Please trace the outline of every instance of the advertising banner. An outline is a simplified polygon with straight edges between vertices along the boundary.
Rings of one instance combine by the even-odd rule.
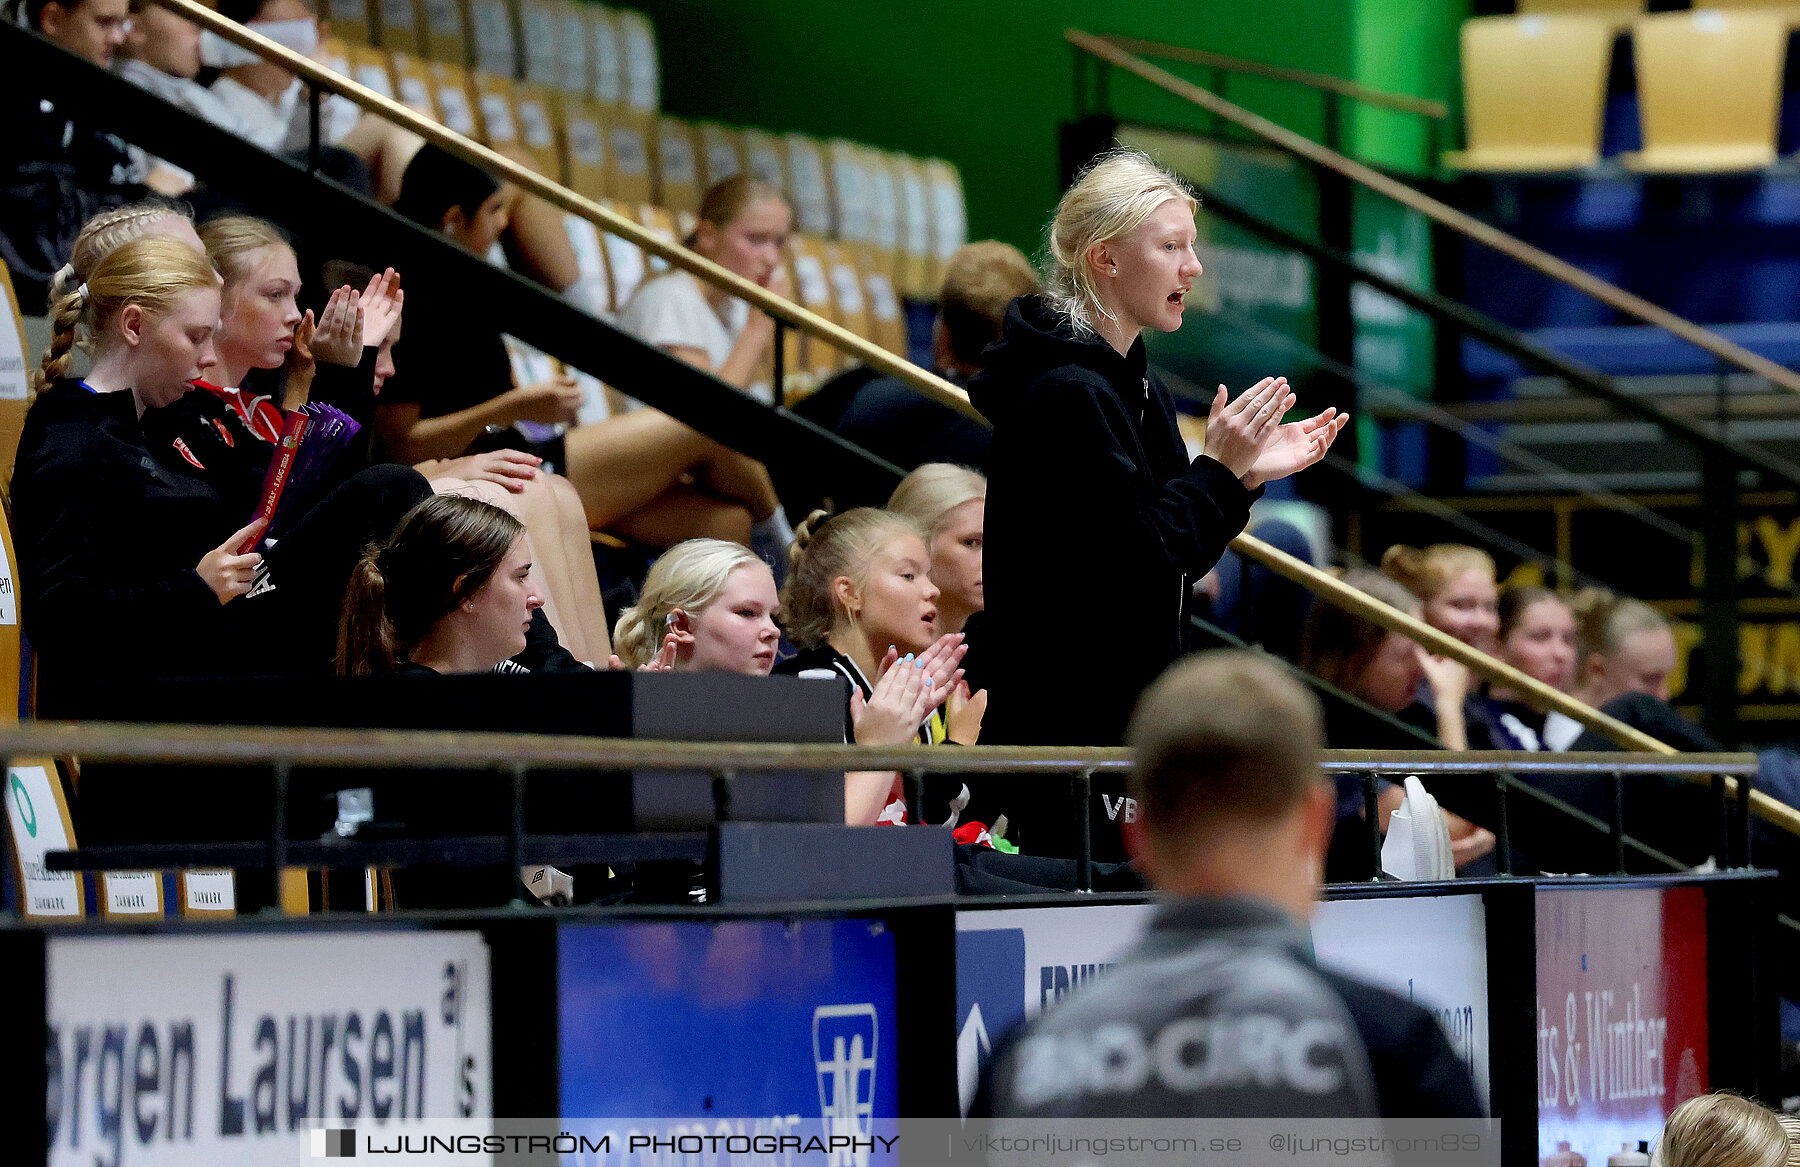
[[[1486,918],[1485,905],[1478,894],[1444,896],[1333,900],[1317,904],[1311,924],[1315,953],[1321,964],[1406,996],[1435,1013],[1452,1046],[1469,1071],[1484,1109],[1491,1104]]]
[[[677,1149],[673,1140],[699,1138],[779,1148],[780,1160],[863,1167],[880,1140],[899,1136],[895,944],[879,919],[786,921],[659,922],[565,925],[558,930],[559,1075],[563,1130],[610,1148],[609,1153],[580,1152],[565,1163],[624,1162],[626,1154],[645,1139],[658,1140],[651,1153]]]
[[[966,1114],[993,1045],[1019,1020],[1031,1018],[1067,993],[1098,978],[1139,938],[1155,906],[1147,904],[1109,904],[1066,907],[961,911],[957,915],[958,1083],[963,1110]],[[1485,1105],[1489,1080],[1485,915],[1479,895],[1323,902],[1316,907],[1313,922],[1314,950],[1319,962],[1409,996],[1436,1012],[1458,1054],[1463,1056]]]
[[[1537,1065],[1540,1159],[1573,1153],[1596,1165],[1640,1141],[1656,1141],[1667,1114],[1683,1101],[1709,1091],[1705,892],[1698,886],[1667,889],[1540,889],[1537,893]]]
[[[186,1167],[198,1163],[291,1166],[306,1158],[315,1131],[326,1127],[385,1133],[427,1128],[485,1134],[491,1121],[489,951],[482,935],[466,932],[259,936],[51,938],[47,944],[47,1123],[52,1167]]]

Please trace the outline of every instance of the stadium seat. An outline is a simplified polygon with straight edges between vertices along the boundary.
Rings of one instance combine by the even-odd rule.
[[[606,249],[600,232],[594,224],[581,216],[565,213],[562,217],[563,226],[576,259],[579,273],[576,285],[564,292],[564,297],[600,319],[610,318],[617,308],[613,301],[611,279],[606,258]]]
[[[390,52],[421,54],[424,48],[413,0],[377,0],[378,29],[377,44]]]
[[[899,290],[904,294],[918,299],[933,299],[936,294],[936,263],[931,240],[931,210],[922,166],[914,159],[905,155],[896,155],[894,161],[898,182],[899,213],[901,226],[901,269],[897,281]]]
[[[1464,23],[1461,33],[1466,149],[1444,154],[1444,165],[1465,171],[1546,172],[1577,170],[1594,165],[1600,157],[1602,116],[1614,29],[1607,20],[1586,16],[1477,17]]]
[[[323,39],[320,43],[317,58],[324,67],[344,77],[354,79],[354,71],[348,46],[340,39],[334,36]]]
[[[586,6],[573,3],[563,3],[555,8],[556,36],[560,65],[560,79],[557,85],[565,95],[591,96],[592,85],[588,59],[590,51],[587,21],[582,10]]]
[[[824,240],[808,234],[795,234],[790,240],[794,263],[794,293],[799,302],[810,311],[835,323],[839,319],[834,296],[830,270],[827,265]],[[836,349],[808,335],[802,347],[802,366],[819,381],[830,375],[841,365],[842,356]]]
[[[564,95],[562,103],[563,121],[568,159],[568,185],[580,194],[593,199],[601,199],[610,195],[608,157],[605,123],[597,103],[586,97]]]
[[[656,203],[671,210],[693,212],[698,209],[702,189],[693,130],[689,123],[676,118],[664,116],[656,120],[655,153]]]
[[[324,11],[329,20],[331,34],[350,45],[366,46],[373,44],[371,20],[366,0],[328,0]]]
[[[660,70],[654,31],[648,19],[641,13],[633,11],[619,11],[617,18],[624,69],[624,105],[637,112],[652,115],[660,110]]]
[[[521,34],[523,80],[548,88],[560,87],[563,76],[563,59],[558,35],[561,27],[559,8],[550,0],[519,0],[518,17]]]
[[[512,86],[508,79],[488,72],[478,70],[471,76],[483,141],[495,149],[519,142],[519,131],[513,109]]]
[[[862,146],[844,139],[833,139],[827,143],[827,168],[834,212],[835,238],[862,247],[869,241],[871,205],[870,179],[866,172]]]
[[[455,132],[471,138],[480,139],[480,130],[472,95],[471,80],[467,69],[461,66],[434,61],[429,68],[433,94],[445,126]]]
[[[5,314],[0,321],[0,482],[9,482],[17,450],[28,397],[30,370],[36,365],[30,358],[20,310],[6,265],[0,262],[0,312]],[[9,675],[6,671],[4,661],[0,659],[0,685],[4,684],[5,676],[17,674],[16,659]],[[5,720],[4,694],[0,692],[0,720]]]
[[[473,44],[472,65],[478,70],[510,79],[520,76],[516,31],[512,15],[505,0],[469,0],[469,20]]]
[[[864,268],[865,275],[879,272],[891,284],[898,274],[899,214],[898,186],[892,160],[887,154],[865,146],[862,150],[864,173],[867,179],[869,195],[869,225]]]
[[[1622,156],[1626,166],[1638,171],[1664,173],[1728,172],[1758,169],[1772,164],[1777,158],[1777,132],[1788,33],[1786,17],[1768,12],[1708,10],[1648,15],[1632,25],[1644,149]]]
[[[423,60],[411,54],[400,52],[389,52],[389,64],[395,93],[401,102],[416,113],[436,121],[443,122],[433,91],[434,85],[430,66]]]
[[[560,183],[566,183],[568,178],[558,104],[552,90],[547,86],[526,81],[514,85],[514,109],[523,146],[533,159],[542,174]]]
[[[1647,0],[1518,0],[1517,11],[1522,15],[1547,15],[1556,16],[1571,15],[1603,19],[1615,28],[1622,28],[1645,12]]]
[[[932,159],[924,163],[923,172],[932,211],[931,220],[933,252],[939,268],[967,241],[967,229],[965,201],[959,173],[954,166],[944,160]]]
[[[386,55],[378,49],[355,42],[349,42],[346,47],[352,77],[361,85],[391,100],[395,100],[397,93]]]
[[[603,233],[601,240],[605,253],[611,288],[610,300],[614,314],[622,310],[648,273],[647,256],[636,244],[622,237]],[[635,220],[637,216],[631,207],[617,200],[610,200],[605,204],[615,213]]]
[[[751,174],[760,181],[767,182],[791,197],[792,185],[789,181],[784,147],[781,139],[768,131],[748,127],[742,132],[746,164]]]
[[[431,60],[466,67],[471,59],[471,40],[465,20],[464,7],[456,0],[416,0],[418,26],[420,31],[421,51]]]
[[[682,225],[674,212],[667,208],[651,204],[641,204],[632,217],[658,237],[671,244],[679,244],[682,238]],[[656,273],[668,270],[670,265],[666,260],[648,253],[645,257],[648,272]]]
[[[608,107],[618,107],[624,103],[623,59],[615,13],[611,9],[595,4],[578,4],[578,8],[586,34],[589,93],[597,101]]]
[[[653,201],[654,185],[651,168],[649,132],[653,123],[648,117],[620,108],[609,127],[611,178],[609,187],[612,197],[632,205]]]
[[[733,128],[716,123],[707,122],[697,126],[700,149],[699,157],[702,171],[701,186],[705,190],[746,170],[743,133]]]
[[[841,241],[825,243],[822,248],[822,259],[831,283],[832,296],[837,312],[837,322],[860,337],[868,338],[871,332],[861,268],[855,246]]]
[[[788,133],[785,137],[789,197],[793,204],[797,231],[824,237],[833,231],[831,198],[826,171],[824,152],[817,141],[797,133]]]

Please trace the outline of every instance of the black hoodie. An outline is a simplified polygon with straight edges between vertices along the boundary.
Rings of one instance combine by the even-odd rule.
[[[1099,336],[1078,337],[1069,322],[1039,297],[1023,297],[1009,306],[1000,340],[983,353],[984,369],[970,383],[971,400],[993,424],[984,538],[985,611],[979,645],[983,682],[992,695],[982,741],[1006,744],[1120,744],[1137,696],[1188,648],[1190,590],[1244,527],[1254,495],[1222,464],[1205,456],[1189,461],[1170,393],[1148,367],[1141,337],[1123,357]],[[1096,819],[1095,856],[1117,858],[1117,798],[1111,816]],[[1067,824],[1054,838],[1011,836],[1032,853],[1067,853]],[[1011,821],[1022,827],[1016,806],[1004,806]]]

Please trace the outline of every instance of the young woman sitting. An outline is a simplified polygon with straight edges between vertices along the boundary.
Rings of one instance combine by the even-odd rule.
[[[525,650],[535,612],[543,606],[522,524],[507,512],[479,500],[453,495],[434,495],[409,511],[385,542],[371,547],[359,562],[346,590],[338,646],[338,671],[348,674],[438,674],[490,672]]]
[[[1316,603],[1304,636],[1300,667],[1372,707],[1438,737],[1449,749],[1461,730],[1462,689],[1468,670],[1434,657],[1412,640],[1336,606]],[[1418,749],[1426,743],[1335,701],[1325,705],[1326,744],[1335,749]],[[1333,845],[1334,867],[1349,858],[1366,862],[1366,837],[1358,825],[1365,809],[1361,779],[1342,775],[1338,781],[1338,815],[1342,842]],[[1343,582],[1408,615],[1418,616],[1421,604],[1413,594],[1389,577],[1371,570],[1349,573]],[[1460,867],[1491,852],[1496,843],[1493,833],[1447,811],[1454,860]],[[1402,787],[1383,781],[1378,804],[1384,833],[1389,816],[1405,801]],[[1435,697],[1429,706],[1414,699],[1423,687]],[[1332,876],[1363,877],[1339,869]]]
[[[834,517],[817,510],[799,528],[781,606],[788,636],[802,651],[775,667],[783,675],[839,676],[850,682],[846,737],[861,743],[892,744],[908,741],[976,744],[986,698],[968,693],[959,667],[963,652],[961,635],[936,633],[938,590],[927,574],[930,560],[922,531],[907,517],[872,508],[856,508]],[[895,775],[885,785],[871,778],[851,792],[849,822],[903,821],[904,804]],[[969,795],[961,780],[927,780],[925,815],[927,822],[955,821]],[[894,719],[886,709],[876,724],[868,717],[878,685],[899,667],[908,692],[916,692],[919,718],[912,717],[915,706],[902,702],[903,716]],[[943,716],[930,716],[941,705]]]
[[[747,543],[753,523],[771,516],[779,503],[762,466],[658,412],[647,410],[568,430],[564,437],[565,473],[578,493],[589,525],[656,547],[670,547],[686,538],[712,536]],[[377,410],[378,436],[391,457],[410,462],[459,456],[490,426],[507,426],[522,420],[552,425],[575,423],[583,397],[571,377],[515,387],[501,334],[472,327],[467,313],[448,289],[413,289],[401,375],[387,386]],[[507,192],[486,173],[428,145],[411,163],[396,210],[482,256],[489,250],[507,224]]]
[[[947,463],[926,463],[908,474],[890,497],[887,509],[914,519],[929,535],[930,579],[939,588],[937,630],[941,633],[963,632],[971,617],[985,608],[982,572],[987,480],[983,475],[966,467]]]
[[[1480,548],[1454,544],[1436,544],[1420,549],[1402,545],[1390,546],[1381,559],[1381,571],[1413,593],[1422,604],[1420,615],[1425,622],[1485,654],[1496,654],[1499,623],[1496,571],[1492,558]],[[1462,692],[1462,743],[1454,741],[1455,727],[1440,723],[1438,731],[1449,748],[1494,749],[1499,735],[1491,702],[1486,701],[1464,667],[1447,659],[1436,663],[1432,687],[1420,689],[1419,699],[1435,717],[1434,701],[1440,692]]]
[[[1555,690],[1568,692],[1574,679],[1576,623],[1571,607],[1555,592],[1540,586],[1525,585],[1506,588],[1499,598],[1498,659]],[[1496,723],[1496,747],[1503,749],[1535,751],[1547,748],[1543,742],[1548,711],[1532,699],[1503,688],[1490,688]]]
[[[683,671],[728,671],[754,676],[768,676],[775,664],[782,633],[776,621],[780,601],[770,567],[742,544],[706,538],[684,541],[660,556],[647,574],[638,603],[622,612],[612,635],[620,667]]]
[[[109,680],[229,672],[306,672],[328,665],[337,598],[361,548],[428,491],[424,479],[406,467],[376,467],[354,476],[295,519],[265,558],[250,550],[265,529],[262,520],[252,522],[270,449],[243,428],[226,448],[235,456],[201,464],[180,436],[188,419],[170,409],[215,362],[212,337],[220,314],[219,279],[203,255],[176,239],[152,236],[121,244],[55,306],[53,332],[23,429],[12,485],[13,516],[28,633],[40,655],[40,714],[81,717],[101,660]],[[94,368],[83,381],[69,378],[70,351],[83,329],[94,347]]]

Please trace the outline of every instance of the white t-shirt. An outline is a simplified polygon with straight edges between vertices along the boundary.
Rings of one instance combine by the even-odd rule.
[[[686,272],[672,271],[644,282],[619,316],[618,327],[657,347],[689,347],[705,351],[715,375],[724,366],[748,321],[749,305],[735,297],[728,299],[721,314],[708,303],[696,279]],[[748,393],[767,404],[772,402],[769,386],[758,383]]]
[[[210,92],[221,115],[205,109],[195,111],[269,152],[291,153],[306,148],[309,135],[309,116],[302,83],[296,78],[274,103],[229,77],[222,76],[213,81]],[[333,146],[347,136],[360,116],[360,108],[339,94],[327,94],[321,105],[321,137],[324,144]]]

